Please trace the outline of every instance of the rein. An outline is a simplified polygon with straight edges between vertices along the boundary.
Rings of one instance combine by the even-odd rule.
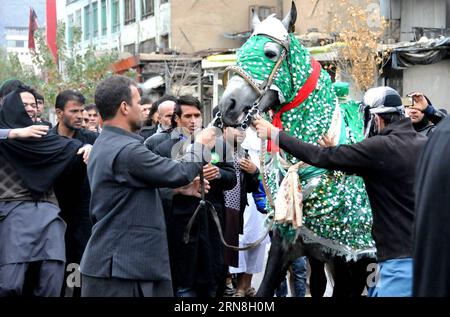
[[[245,130],[248,128],[255,117],[260,114],[259,106],[262,99],[270,88],[277,73],[282,63],[286,59],[289,49],[290,41],[283,41],[266,34],[259,34],[270,38],[277,43],[281,45],[283,49],[267,80],[259,84],[243,69],[238,66],[228,66],[225,70],[224,76],[225,82],[228,81],[229,73],[234,72],[243,78],[256,92],[258,96],[242,122],[239,126],[240,129]],[[199,211],[205,208],[210,212],[216,225],[222,244],[226,247],[236,251],[241,251],[248,250],[257,246],[266,238],[274,222],[274,216],[267,226],[266,232],[258,239],[252,243],[244,247],[240,247],[227,244],[224,238],[219,218],[213,204],[205,199],[205,192],[203,168],[200,172],[201,199],[199,204],[194,213],[191,217],[187,225],[183,236],[183,240],[186,245],[189,241],[190,231]],[[265,192],[271,206],[274,210],[274,205],[273,198],[269,190],[265,176],[264,167],[265,146],[261,142],[260,164],[262,175],[262,181]],[[209,125],[223,130],[224,126],[222,120],[220,111],[218,111],[215,117]]]
[[[203,167],[200,171],[201,197],[199,204],[190,219],[187,225],[183,236],[183,240],[186,245],[189,241],[191,228],[200,210],[204,208],[210,212],[218,231],[221,242],[226,247],[236,251],[243,251],[251,249],[259,245],[267,236],[274,221],[274,218],[272,218],[271,223],[267,227],[266,231],[260,238],[244,247],[230,245],[226,242],[224,238],[222,229],[218,215],[216,210],[213,204],[205,199],[204,172],[203,174]],[[265,191],[267,186],[264,179],[263,184]],[[273,201],[271,195],[269,200],[273,207]]]

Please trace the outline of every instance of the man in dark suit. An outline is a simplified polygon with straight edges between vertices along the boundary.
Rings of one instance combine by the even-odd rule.
[[[203,209],[197,215],[191,227],[189,243],[185,243],[183,239],[185,230],[199,203],[200,199],[182,194],[168,196],[163,192],[169,237],[170,257],[176,297],[213,297],[222,291],[219,287],[225,278],[226,272],[223,256],[223,247],[214,221],[207,210]],[[148,148],[161,156],[176,158],[184,155],[185,147],[189,145],[196,132],[202,127],[202,106],[199,100],[191,95],[185,95],[179,97],[175,104],[174,113],[172,119],[172,130],[165,131],[154,135],[145,141]],[[217,137],[213,153],[224,160],[216,162],[205,164],[203,168],[204,177],[210,182],[211,190],[205,197],[215,208],[223,231],[224,227],[224,211],[225,205],[223,191],[231,189],[237,184],[236,174],[232,163],[226,161],[226,154],[222,135]]]
[[[165,223],[161,202],[157,188],[162,187],[178,188],[178,191],[191,194],[198,193],[198,182],[191,183],[198,174],[203,164],[201,153],[202,145],[197,142],[193,144],[188,154],[180,161],[176,161],[156,155],[143,145],[143,138],[134,133],[139,130],[142,122],[139,91],[134,82],[124,76],[113,76],[100,83],[95,94],[95,101],[104,122],[104,128],[94,145],[88,162],[88,175],[92,194],[90,212],[93,223],[93,230],[81,262],[82,284],[82,296],[173,296]],[[210,148],[214,140],[214,131],[208,128],[195,139]]]
[[[77,164],[73,164],[72,168],[65,172],[65,177],[58,180],[55,186],[55,193],[57,197],[61,211],[61,216],[67,224],[65,235],[66,257],[66,276],[71,272],[70,268],[74,265],[78,266],[91,233],[92,226],[89,214],[90,191],[86,165],[81,161]],[[85,157],[87,157],[95,141],[99,134],[82,128],[83,119],[82,115],[84,108],[85,98],[79,91],[69,90],[64,90],[57,95],[55,103],[55,107],[58,123],[51,129],[49,133],[79,140],[84,144],[86,148]],[[73,297],[79,297],[82,289],[78,286],[74,286],[73,291]],[[62,296],[68,296],[66,292],[66,284],[63,284]],[[73,288],[69,283],[68,287]]]

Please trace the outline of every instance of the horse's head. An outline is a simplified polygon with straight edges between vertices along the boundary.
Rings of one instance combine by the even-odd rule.
[[[295,5],[293,2],[291,10],[282,21],[271,16],[261,22],[258,15],[254,12],[253,21],[254,30],[252,35],[242,47],[238,50],[236,67],[231,67],[227,72],[234,73],[228,81],[227,86],[219,103],[219,109],[222,115],[222,120],[225,125],[236,126],[243,122],[244,116],[265,90],[259,104],[259,110],[263,112],[270,108],[276,109],[281,104],[291,101],[295,96],[299,88],[308,76],[309,66],[311,61],[309,53],[297,40],[291,33],[294,29],[297,13]]]

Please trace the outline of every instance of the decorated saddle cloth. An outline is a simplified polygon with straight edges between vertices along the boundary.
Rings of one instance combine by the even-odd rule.
[[[300,232],[304,243],[318,243],[325,253],[344,256],[348,259],[357,259],[363,256],[375,256],[374,242],[371,236],[372,213],[363,181],[360,177],[346,175],[342,172],[325,170],[301,164],[295,157],[281,153],[276,153],[266,157],[265,177],[269,191],[277,202],[275,210],[275,226],[286,240],[294,242]],[[318,138],[327,132],[331,132],[336,144],[351,144],[361,140],[361,119],[356,116],[357,110],[351,105],[338,105],[329,75],[322,68],[315,88],[302,103],[280,115],[283,130],[293,136],[305,142],[316,144]],[[289,34],[288,53],[275,76],[271,89],[277,90],[281,105],[279,110],[285,105],[293,101],[314,71],[311,55],[305,47],[300,44],[293,34]],[[266,81],[275,65],[276,60],[268,60],[264,54],[264,48],[272,39],[263,35],[254,35],[237,51],[237,64],[257,82]]]
[[[343,256],[348,260],[357,260],[363,257],[375,257],[376,249],[371,235],[372,217],[370,205],[362,178],[345,174],[337,171],[330,171],[310,166],[288,155],[284,157],[277,153],[272,159],[268,167],[269,173],[268,182],[275,199],[274,225],[280,232],[282,237],[288,241],[294,242],[300,233],[304,243],[312,243],[320,245],[321,251],[330,256]],[[359,119],[349,115],[354,112],[349,110],[347,105],[336,108],[328,134],[335,144],[356,142],[361,136],[356,135],[347,127]]]

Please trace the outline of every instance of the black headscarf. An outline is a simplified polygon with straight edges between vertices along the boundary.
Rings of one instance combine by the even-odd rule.
[[[76,152],[82,145],[80,141],[55,135],[49,134],[41,138],[18,140],[7,140],[0,143],[0,152],[16,169],[24,184],[30,191],[34,199],[39,199],[42,195],[50,190],[58,177],[76,158]],[[7,129],[23,128],[34,124],[33,123],[26,111],[20,95],[21,92],[28,91],[22,87],[6,95],[0,113],[0,128]]]

